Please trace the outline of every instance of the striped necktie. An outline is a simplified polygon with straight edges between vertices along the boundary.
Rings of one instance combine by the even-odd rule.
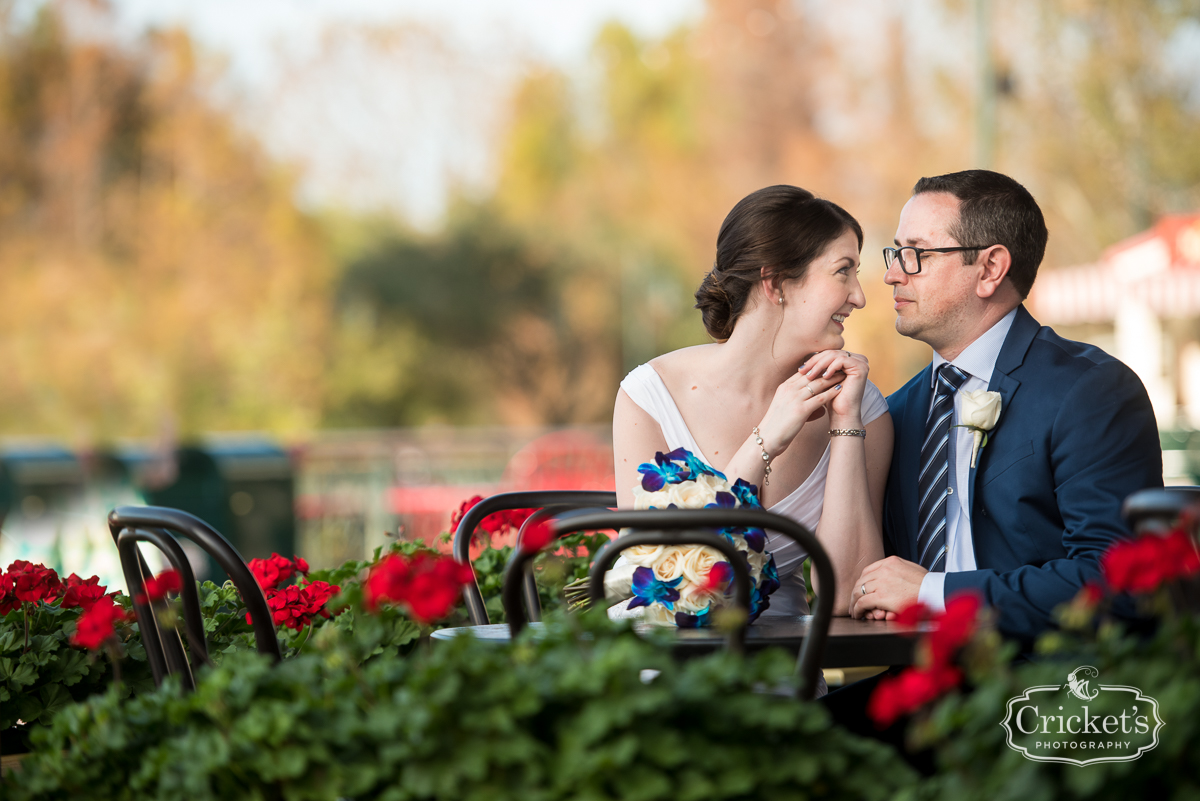
[[[918,544],[919,563],[932,572],[944,572],[946,551],[947,502],[949,493],[949,461],[951,424],[954,413],[954,396],[968,377],[963,371],[949,363],[944,363],[938,370],[935,385],[935,398],[927,421],[926,432],[921,451],[921,467],[918,482],[919,507],[918,518]]]

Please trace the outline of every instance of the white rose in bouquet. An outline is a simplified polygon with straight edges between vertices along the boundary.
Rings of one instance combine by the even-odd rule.
[[[667,502],[681,508],[704,508],[708,505],[716,502],[716,496],[718,489],[705,481],[688,481],[679,484],[671,485],[667,493]]]
[[[625,549],[622,553],[622,557],[629,562],[635,565],[640,566],[652,567],[662,554],[666,547],[662,545],[638,545]]]
[[[687,550],[682,559],[682,573],[688,582],[694,585],[700,585],[706,582],[713,566],[718,562],[725,561],[725,556],[715,549],[707,546],[699,546]]]
[[[671,582],[683,576],[683,563],[685,548],[681,546],[667,546],[651,566],[656,579],[661,582]]]

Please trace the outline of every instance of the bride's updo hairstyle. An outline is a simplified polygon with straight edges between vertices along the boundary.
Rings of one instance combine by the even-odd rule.
[[[717,241],[716,261],[695,294],[695,307],[701,311],[705,328],[715,340],[724,341],[729,338],[755,287],[765,277],[776,277],[781,281],[802,279],[811,263],[834,241],[848,231],[855,232],[861,251],[863,234],[860,224],[844,209],[803,189],[787,185],[777,185],[758,190],[738,202],[722,223]]]

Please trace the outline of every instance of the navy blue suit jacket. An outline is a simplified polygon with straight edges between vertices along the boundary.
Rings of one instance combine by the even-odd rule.
[[[1154,414],[1143,384],[1127,366],[1094,346],[1064,339],[1035,321],[1022,305],[1002,346],[989,387],[1003,397],[1000,417],[970,474],[968,505],[977,570],[947,573],[945,597],[964,590],[976,590],[997,613],[1001,632],[1028,641],[1050,625],[1054,608],[1072,598],[1085,582],[1100,579],[1099,558],[1115,540],[1128,536],[1119,514],[1124,497],[1142,488],[1162,486],[1162,457]],[[887,552],[917,562],[917,482],[921,445],[931,401],[932,364],[887,399],[896,435],[885,499],[884,526]]]

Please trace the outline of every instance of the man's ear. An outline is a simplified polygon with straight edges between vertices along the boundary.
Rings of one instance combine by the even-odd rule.
[[[1006,246],[996,245],[979,252],[975,265],[979,270],[976,287],[977,296],[981,298],[990,298],[996,293],[1007,276],[1011,265],[1011,255]]]

